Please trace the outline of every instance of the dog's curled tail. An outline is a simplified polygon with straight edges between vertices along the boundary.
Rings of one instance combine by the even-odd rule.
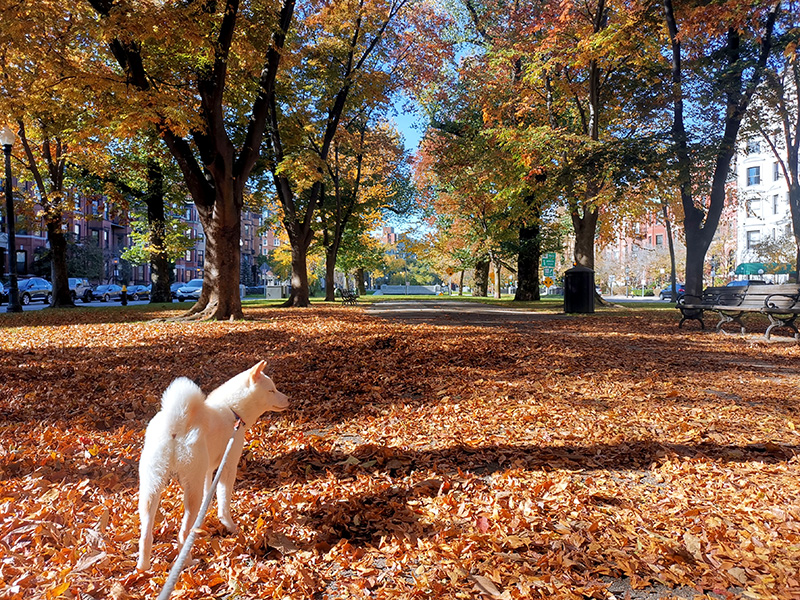
[[[167,415],[167,422],[191,427],[194,421],[194,417],[199,408],[203,406],[205,399],[205,395],[196,383],[185,377],[176,378],[167,388],[162,395],[161,411]]]

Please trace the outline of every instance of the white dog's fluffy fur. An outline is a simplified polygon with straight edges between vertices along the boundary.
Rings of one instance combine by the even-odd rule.
[[[288,398],[277,390],[272,380],[263,373],[265,362],[261,361],[250,369],[234,377],[206,396],[196,384],[185,377],[174,380],[162,395],[162,408],[148,424],[139,466],[140,483],[139,494],[139,509],[141,528],[137,569],[144,571],[149,569],[153,537],[153,528],[161,494],[172,475],[176,477],[184,491],[184,513],[178,544],[184,543],[223,456],[238,416],[245,424],[236,433],[231,451],[216,489],[219,519],[229,531],[236,531],[236,525],[231,515],[230,504],[238,464],[243,448],[245,431],[266,411],[284,411],[288,406]]]

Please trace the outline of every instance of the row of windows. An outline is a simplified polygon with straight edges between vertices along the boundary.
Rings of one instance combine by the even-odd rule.
[[[759,230],[751,230],[746,232],[746,244],[747,250],[751,250],[762,241],[762,232]],[[792,234],[791,224],[786,224],[782,235],[791,236]],[[776,240],[779,236],[779,232],[778,228],[772,228],[772,238]]]
[[[761,182],[761,170],[760,166],[747,167],[747,186],[759,185]],[[776,162],[773,165],[773,181],[778,181],[781,177],[780,163]]]
[[[781,206],[782,204],[779,194],[774,194],[770,199],[754,198],[747,199],[745,207],[746,211],[746,217],[760,219],[765,218],[766,210],[770,210],[772,215],[784,214],[787,210]],[[786,202],[789,203],[789,195],[787,191],[786,198]],[[765,211],[765,205],[767,208]]]

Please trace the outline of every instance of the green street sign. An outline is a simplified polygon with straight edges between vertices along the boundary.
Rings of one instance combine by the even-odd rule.
[[[556,260],[554,254],[552,257],[549,255],[545,255],[545,256],[542,260],[542,266],[545,267],[549,267],[554,268]]]
[[[543,268],[543,276],[546,277],[553,277],[554,275],[554,268],[550,268],[547,267]]]

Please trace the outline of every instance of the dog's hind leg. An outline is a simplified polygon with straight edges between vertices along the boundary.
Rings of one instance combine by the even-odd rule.
[[[179,534],[179,546],[182,547],[197,518],[203,499],[203,488],[199,481],[195,478],[186,478],[186,480],[181,482],[184,493],[184,514],[181,527]]]
[[[139,555],[136,568],[140,571],[145,571],[150,568],[151,554],[153,538],[153,530],[162,491],[166,484],[166,475],[162,472],[140,469],[140,476],[139,505],[140,526]]]

